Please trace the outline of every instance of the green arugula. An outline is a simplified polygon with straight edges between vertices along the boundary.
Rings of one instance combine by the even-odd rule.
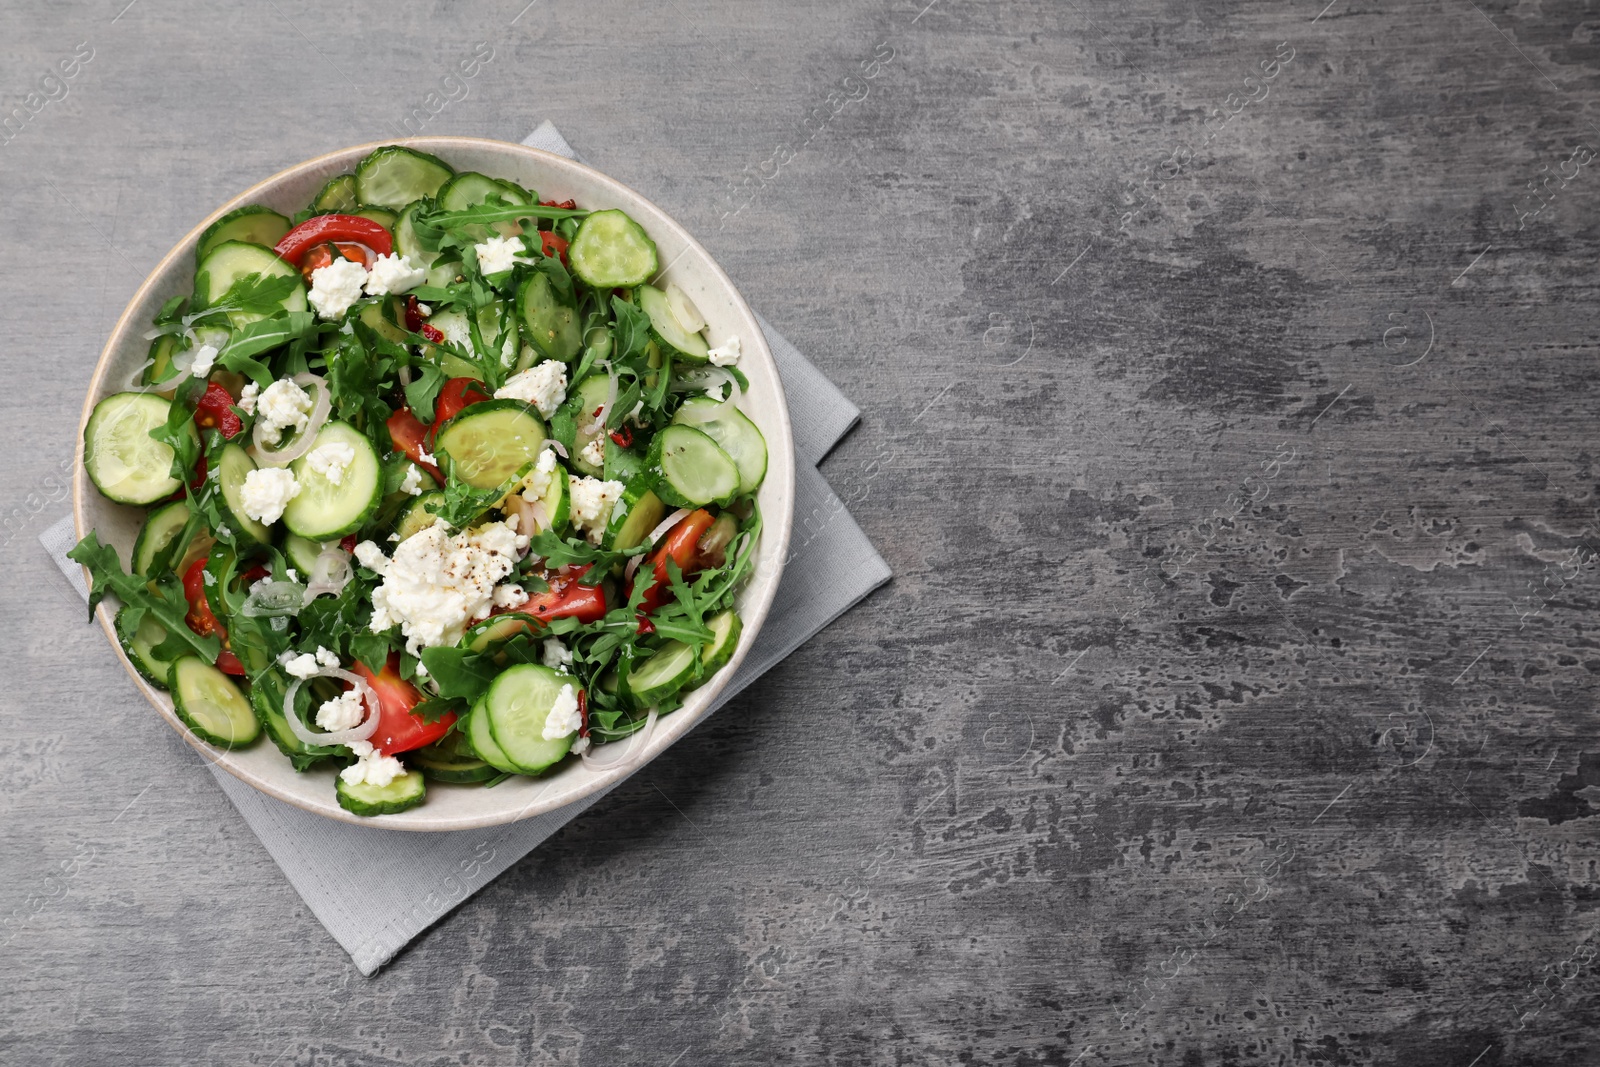
[[[91,587],[88,615],[92,622],[94,610],[107,594],[115,594],[124,605],[122,615],[129,634],[148,616],[167,632],[168,640],[178,640],[186,652],[201,656],[209,663],[214,663],[221,649],[220,641],[214,636],[202,637],[191,631],[185,620],[188,609],[180,581],[173,574],[154,582],[142,576],[130,576],[123,568],[115,550],[101,543],[93,530],[68,553],[68,557],[86,567],[90,571]]]
[[[254,357],[299,340],[319,329],[315,315],[309,312],[291,312],[280,316],[252,322],[236,330],[217,357],[217,362],[226,369],[246,374],[263,389],[272,384],[274,376],[269,366]]]

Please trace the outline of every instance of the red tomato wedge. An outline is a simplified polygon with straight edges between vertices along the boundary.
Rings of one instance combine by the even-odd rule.
[[[394,412],[386,422],[390,437],[394,447],[431,474],[439,484],[443,484],[444,479],[436,464],[424,459],[430,437],[428,428],[424,427],[409,408],[403,407]]]
[[[339,251],[346,252],[343,243],[360,244],[376,255],[393,254],[393,238],[389,231],[377,222],[359,216],[332,214],[314,217],[290,230],[273,249],[281,258],[298,267],[302,266],[302,258],[314,247],[332,242],[341,246]]]
[[[545,255],[559,258],[565,264],[567,260],[567,253],[569,242],[561,236],[550,231],[538,231],[542,244],[542,249]]]
[[[455,712],[448,712],[436,722],[429,722],[410,711],[423,700],[423,693],[399,675],[399,654],[391,652],[382,671],[375,675],[358,660],[352,666],[353,671],[367,682],[377,694],[380,708],[378,729],[369,739],[379,752],[390,756],[435,743],[447,733],[456,720]]]
[[[517,608],[497,608],[490,614],[500,614],[512,611],[530,616],[541,621],[570,617],[585,623],[598,621],[606,615],[607,607],[604,592],[600,586],[585,586],[578,580],[590,570],[589,564],[569,570],[543,574],[550,588],[546,592],[533,595],[527,602]]]
[[[650,568],[655,574],[655,583],[645,594],[641,602],[642,611],[648,613],[661,606],[672,596],[666,562],[671,557],[686,578],[699,567],[698,542],[715,520],[711,513],[704,509],[698,509],[682,519],[665,534],[661,542],[640,569]]]
[[[225,387],[215,382],[209,382],[197,404],[194,420],[199,429],[220,429],[225,439],[231,439],[242,431],[242,419],[230,409],[236,400]]]
[[[211,610],[205,593],[204,571],[209,557],[202,557],[193,563],[184,575],[183,582],[184,593],[190,607],[185,620],[191,629],[199,636],[217,636],[226,646],[227,632]],[[224,646],[216,661],[216,668],[230,675],[242,676],[246,673],[242,663],[232,651]],[[270,571],[258,564],[242,574],[239,579],[247,585],[267,576]]]

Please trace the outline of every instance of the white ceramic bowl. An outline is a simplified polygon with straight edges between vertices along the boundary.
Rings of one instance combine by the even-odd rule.
[[[777,589],[788,547],[793,509],[794,459],[790,422],[778,371],[758,324],[735,287],[702,246],[664,212],[636,192],[582,164],[534,148],[477,138],[427,137],[396,142],[439,156],[457,169],[511,179],[551,200],[573,199],[587,209],[622,208],[655,240],[665,269],[658,284],[673,281],[685,290],[707,319],[713,344],[738,334],[744,348],[739,366],[751,383],[739,406],[760,427],[769,448],[769,468],[758,497],[765,521],[753,576],[740,594],[737,607],[745,626],[732,662],[691,694],[683,708],[661,719],[648,743],[629,752],[630,741],[601,747],[597,759],[629,763],[610,770],[590,768],[575,760],[543,779],[515,777],[491,789],[430,783],[426,803],[400,814],[361,819],[341,809],[335,801],[332,769],[319,769],[300,775],[266,737],[245,751],[221,751],[196,739],[175,715],[169,695],[149,685],[134,671],[114,633],[112,616],[104,605],[98,610],[101,623],[133,681],[165,720],[207,759],[261,791],[310,812],[366,826],[417,831],[442,831],[499,825],[544,813],[598,792],[666,749],[698,723],[740,664],[760,630]],[[96,402],[121,388],[147,356],[146,330],[163,301],[193,289],[194,248],[201,232],[219,216],[241,205],[259,202],[288,215],[304,208],[328,178],[349,171],[378,144],[367,144],[328,154],[281,172],[219,207],[164,257],[141,286],[116,325],[97,364],[82,413],[73,488],[75,521],[80,538],[92,528],[127,561],[145,510],[113,504],[95,490],[82,469],[82,428]]]

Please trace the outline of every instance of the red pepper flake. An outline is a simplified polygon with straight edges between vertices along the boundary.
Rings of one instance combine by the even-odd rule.
[[[652,621],[643,613],[639,613],[637,617],[638,619],[638,624],[636,632],[639,635],[647,635],[655,632],[655,628]]]
[[[620,447],[626,448],[631,446],[633,442],[632,430],[625,426],[609,434],[610,438]]]
[[[347,552],[353,552],[358,542],[358,537],[354,533],[341,539],[340,544],[341,549]]]
[[[589,737],[589,729],[587,713],[586,690],[579,688],[577,695],[580,718],[580,724],[578,732],[580,737],[585,738]]]
[[[440,344],[445,341],[445,335],[439,329],[424,322],[416,332],[418,332],[431,343]]]
[[[575,200],[569,199],[564,201],[541,201],[540,206],[552,207],[560,209],[571,210],[576,210]]]
[[[420,307],[420,303],[416,295],[408,295],[406,299],[405,312],[405,325],[407,330],[414,333],[419,332],[424,320]]]

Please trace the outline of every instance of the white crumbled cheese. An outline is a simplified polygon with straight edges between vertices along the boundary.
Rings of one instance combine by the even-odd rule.
[[[573,686],[569,683],[563,686],[546,718],[542,733],[543,739],[554,740],[566,737],[577,732],[581,725],[578,700]]]
[[[420,303],[417,306],[420,314],[425,317],[432,315],[432,308],[428,305]]]
[[[401,491],[413,496],[421,495],[422,491],[422,473],[420,468],[414,465],[409,465],[400,487]]]
[[[260,392],[260,386],[252,380],[244,386],[237,405],[248,415],[255,415],[258,396]]]
[[[421,463],[436,466],[438,465],[437,457],[424,450],[419,449],[417,461]]]
[[[365,290],[368,296],[380,296],[405,293],[423,282],[427,274],[426,269],[413,266],[408,256],[388,254],[378,257],[368,274],[365,283]]]
[[[361,298],[368,274],[363,264],[341,257],[328,265],[314,270],[311,276],[312,286],[307,299],[323,319],[338,319]]]
[[[580,452],[580,457],[587,463],[596,468],[603,468],[605,456],[604,442],[605,438],[602,436],[591,439]]]
[[[352,728],[360,724],[365,716],[366,712],[360,692],[354,688],[322,703],[316,714],[316,725],[325,730],[332,731],[339,731]]]
[[[317,663],[322,667],[327,668],[336,668],[340,666],[340,661],[336,653],[320,645],[317,648],[315,655]]]
[[[191,366],[191,372],[194,376],[203,378],[210,374],[219,351],[216,347],[209,344],[204,344],[198,349]]]
[[[398,543],[401,539],[398,532],[393,532],[385,539],[391,543]]]
[[[591,742],[589,737],[579,737],[573,744],[570,750],[571,754],[580,756],[588,750]]]
[[[737,335],[733,335],[721,346],[710,349],[708,354],[711,364],[720,367],[732,366],[738,362],[741,354],[741,341]]]
[[[543,641],[542,661],[545,666],[554,669],[560,669],[572,663],[573,658],[572,654],[558,638],[552,637]]]
[[[536,366],[520,372],[512,377],[494,394],[496,399],[511,399],[534,404],[542,416],[550,418],[566,398],[567,375],[565,364],[555,360],[545,360]]]
[[[381,788],[392,783],[394,779],[406,773],[405,767],[397,758],[379,753],[369,741],[351,741],[347,746],[357,757],[357,762],[339,772],[342,780],[350,785],[366,784]]]
[[[570,504],[570,517],[575,527],[586,531],[590,541],[598,544],[610,520],[612,511],[623,493],[624,485],[619,480],[604,481],[590,477],[569,476]]]
[[[476,244],[474,249],[476,253],[480,271],[486,275],[492,274],[512,269],[514,264],[532,262],[518,253],[525,252],[525,246],[520,238],[495,236],[482,243]]]
[[[300,487],[293,472],[287,468],[261,468],[247,472],[241,491],[241,504],[246,516],[267,525],[277,522],[289,502],[298,494]]]
[[[515,609],[528,602],[530,598],[528,593],[519,584],[509,583],[504,585],[497,586],[494,590],[492,600],[495,608]]]
[[[274,382],[253,399],[254,412],[257,416],[264,435],[269,444],[277,444],[284,430],[292,427],[297,432],[306,428],[313,402],[309,394],[290,378],[283,378]]]
[[[357,545],[356,554],[362,564],[382,575],[384,580],[372,593],[371,631],[380,633],[398,624],[413,656],[423,647],[455,643],[470,621],[487,616],[494,606],[495,584],[510,574],[529,541],[505,522],[491,522],[452,536],[442,520],[399,543],[391,559],[383,560],[381,550],[369,541]]]
[[[286,651],[280,656],[278,661],[292,677],[304,680],[313,676],[320,670],[316,655],[312,653],[304,653],[296,654],[291,651]]]
[[[330,441],[315,448],[306,455],[306,465],[308,469],[323,476],[332,485],[341,485],[344,474],[356,458],[355,449],[349,443],[340,441]]]

